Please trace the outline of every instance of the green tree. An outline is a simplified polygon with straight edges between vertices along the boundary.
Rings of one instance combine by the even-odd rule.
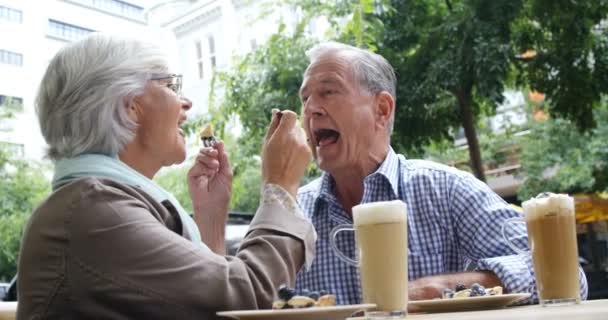
[[[0,187],[0,281],[10,280],[16,273],[19,248],[25,225],[34,208],[39,205],[50,192],[50,181],[43,173],[51,171],[44,165],[23,160],[17,158],[0,145],[0,179],[2,183]]]
[[[595,128],[582,132],[578,130],[575,121],[559,118],[552,118],[546,121],[539,121],[534,123],[531,128],[531,133],[522,139],[522,174],[525,178],[523,186],[518,190],[518,199],[526,200],[542,192],[548,191],[566,193],[587,193],[608,191],[608,151],[606,147],[606,138],[608,134],[608,101],[603,99],[599,108],[593,112],[593,122],[597,124]]]
[[[582,130],[595,127],[593,110],[600,105],[602,95],[608,93],[608,39],[604,30],[606,26],[605,20],[608,13],[608,1],[533,0],[525,2],[525,7],[522,14],[513,24],[515,42],[520,52],[529,51],[531,55],[519,58],[526,63],[515,64],[519,83],[546,94],[549,102],[548,109],[553,116],[571,120]]]
[[[523,5],[521,0],[433,1],[395,1],[391,3],[395,11],[380,16],[385,25],[378,37],[378,52],[387,58],[395,67],[398,77],[398,85],[396,123],[393,143],[401,150],[411,150],[415,153],[432,141],[452,140],[453,132],[462,126],[467,140],[472,171],[480,180],[485,180],[481,154],[475,126],[481,117],[494,114],[496,108],[503,100],[503,94],[515,52],[512,43],[511,25],[519,15]]]
[[[41,163],[23,160],[18,155],[14,154],[8,144],[0,142],[0,187],[0,281],[8,281],[16,274],[19,249],[25,225],[35,207],[39,205],[50,192],[50,181],[44,172],[51,172],[47,165]],[[9,120],[13,117],[15,112],[21,111],[23,107],[20,102],[13,99],[7,99],[0,102],[0,122]]]
[[[267,126],[271,117],[272,108],[289,109],[299,113],[301,105],[298,95],[303,73],[307,65],[306,51],[313,45],[314,41],[304,36],[302,32],[289,35],[285,25],[281,25],[277,33],[272,36],[266,43],[244,57],[229,72],[221,72],[217,74],[218,79],[217,84],[224,91],[224,99],[219,102],[219,110],[216,114],[215,120],[220,124],[220,128],[231,120],[237,115],[243,129],[242,133],[236,142],[241,150],[246,155],[259,155]]]

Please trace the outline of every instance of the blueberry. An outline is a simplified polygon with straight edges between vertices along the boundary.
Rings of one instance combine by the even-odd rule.
[[[442,298],[446,299],[451,298],[453,298],[454,294],[454,291],[450,289],[446,288],[447,289],[444,289],[442,294]]]
[[[294,295],[295,297],[295,289],[287,287],[286,285],[281,285],[279,288],[278,294],[279,298],[286,301],[290,300]]]
[[[486,295],[485,288],[477,283],[474,283],[471,287],[471,297],[478,296],[484,296]]]
[[[314,300],[315,300],[315,301],[319,299],[320,295],[320,293],[316,291],[311,292],[308,296],[309,297]]]
[[[328,294],[326,290],[320,290],[319,293],[320,296],[324,296]]]
[[[300,291],[300,295],[304,296],[308,296],[310,295],[310,291],[307,289],[303,289]]]
[[[459,292],[460,291],[465,290],[468,288],[463,284],[457,284],[455,288],[455,292]]]

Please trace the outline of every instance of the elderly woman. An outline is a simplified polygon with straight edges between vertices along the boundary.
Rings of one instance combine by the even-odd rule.
[[[293,112],[283,112],[281,117],[274,115],[264,142],[262,201],[239,252],[233,257],[222,256],[228,200],[231,194],[232,172],[222,143],[201,150],[187,176],[194,213],[194,220],[187,214],[174,197],[151,180],[161,167],[183,162],[186,155],[182,125],[192,104],[180,94],[181,76],[169,73],[166,57],[158,47],[138,41],[96,34],[63,48],[52,60],[41,83],[37,104],[41,130],[49,146],[48,156],[56,163],[52,194],[34,212],[25,231],[19,260],[18,319],[101,318],[124,319],[214,319],[216,310],[269,308],[278,286],[284,283],[293,285],[296,272],[312,259],[315,234],[311,225],[301,216],[293,200],[301,177],[311,156],[304,136]]]

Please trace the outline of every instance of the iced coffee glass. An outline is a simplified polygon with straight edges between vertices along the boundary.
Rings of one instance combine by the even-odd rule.
[[[580,303],[579,271],[574,204],[574,199],[568,195],[560,194],[544,193],[523,203],[524,220],[527,227],[529,245],[533,263],[540,304],[544,306]],[[506,221],[503,227],[503,236],[505,236],[505,228],[511,223],[521,222],[522,218],[513,218]],[[509,240],[505,237],[509,245],[518,252],[522,251],[511,244]]]
[[[408,292],[408,273],[407,254],[408,250],[407,237],[407,210],[404,202],[398,201],[378,202],[368,203],[355,206],[352,210],[354,226],[348,225],[335,226],[330,235],[330,243],[337,256],[346,263],[360,267],[360,277],[364,303],[372,303],[377,305],[377,310],[372,312],[366,312],[366,318],[371,319],[400,318],[407,314]],[[358,261],[351,259],[338,250],[335,241],[336,235],[341,231],[355,231]]]

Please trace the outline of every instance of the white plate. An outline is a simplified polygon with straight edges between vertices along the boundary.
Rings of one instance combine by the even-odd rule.
[[[297,309],[267,310],[251,310],[235,311],[217,312],[217,315],[230,318],[246,320],[255,319],[274,319],[297,320],[343,320],[351,316],[356,312],[375,308],[376,304],[359,304],[355,305],[345,305],[326,307],[316,307]]]
[[[444,312],[463,311],[489,309],[503,308],[513,303],[521,300],[530,297],[531,293],[514,293],[512,294],[507,294],[491,296],[470,297],[464,298],[441,299],[431,300],[425,300],[409,301],[408,306],[410,309],[415,308],[416,312]]]

